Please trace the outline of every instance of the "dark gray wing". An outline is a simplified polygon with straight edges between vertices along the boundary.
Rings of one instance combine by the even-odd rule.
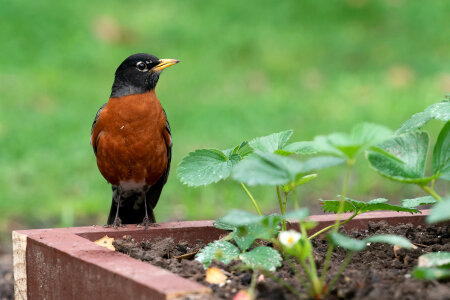
[[[163,187],[167,181],[169,175],[170,169],[171,160],[172,152],[172,138],[170,144],[166,144],[168,163],[167,161],[167,166],[165,171],[158,181],[153,185],[151,187],[147,193],[146,194],[147,203],[148,203],[151,208],[155,207],[159,199]],[[166,125],[165,129],[171,137],[171,130],[169,122],[168,122],[166,114],[164,110],[164,114],[166,118]]]
[[[104,103],[106,104],[103,104],[97,112],[91,128],[91,137],[92,139],[92,134],[95,127],[95,125],[97,122],[102,111],[106,105],[108,103]],[[97,153],[97,150],[95,146],[93,144],[92,146],[95,154]]]

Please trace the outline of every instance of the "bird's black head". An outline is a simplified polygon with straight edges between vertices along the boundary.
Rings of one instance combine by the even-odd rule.
[[[159,59],[155,56],[143,53],[139,53],[130,56],[122,62],[115,72],[115,78],[111,93],[111,97],[119,97],[134,94],[144,93],[154,89],[157,83],[162,70],[179,62],[178,60],[172,59]]]

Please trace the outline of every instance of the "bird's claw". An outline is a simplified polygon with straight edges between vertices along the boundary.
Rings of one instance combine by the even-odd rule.
[[[138,224],[137,227],[144,227],[145,231],[149,226],[151,227],[155,227],[160,226],[156,223],[151,222],[149,218],[148,217],[144,217],[144,218],[141,224]]]

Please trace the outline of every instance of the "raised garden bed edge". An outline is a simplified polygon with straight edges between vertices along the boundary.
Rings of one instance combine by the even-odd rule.
[[[143,228],[132,225],[117,229],[96,226],[12,231],[13,247],[15,294],[16,299],[97,299],[192,299],[212,293],[209,288],[147,263],[132,258],[124,254],[106,249],[92,242],[107,235],[116,239],[128,234],[138,241],[163,237],[171,237],[176,241],[184,240],[190,242],[200,239],[205,242],[210,242],[219,238],[227,232],[213,227],[213,221],[186,221],[161,223],[155,227]],[[429,214],[429,210],[422,210],[422,214],[415,214],[387,211],[364,213],[344,225],[347,230],[367,228],[369,221],[386,221],[390,226],[402,223],[411,223],[416,226],[425,224],[425,217]],[[334,223],[336,214],[313,215],[309,218],[319,223],[314,232]],[[344,214],[343,219],[348,218],[351,214]]]

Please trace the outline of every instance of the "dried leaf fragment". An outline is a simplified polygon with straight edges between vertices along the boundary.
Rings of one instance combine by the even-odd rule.
[[[106,235],[100,239],[95,241],[94,243],[98,245],[106,248],[110,250],[115,251],[115,247],[113,245],[114,238],[111,237],[111,238]]]
[[[223,285],[226,283],[227,277],[223,272],[223,271],[216,267],[211,267],[206,270],[206,280],[207,282],[212,284]]]

